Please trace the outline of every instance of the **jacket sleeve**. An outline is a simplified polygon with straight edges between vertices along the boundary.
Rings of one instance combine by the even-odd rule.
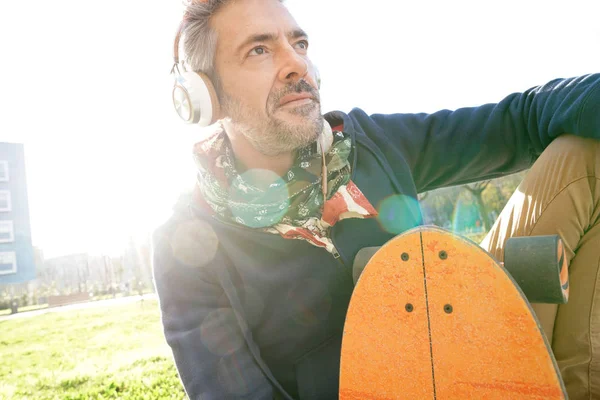
[[[528,168],[552,140],[564,133],[600,138],[600,73],[575,78],[554,80],[544,85],[532,88],[522,93],[511,94],[498,103],[459,109],[455,111],[444,110],[431,114],[404,114],[360,116],[356,118],[363,129],[386,155],[392,166],[394,157],[404,157],[409,165],[419,193],[440,187],[461,184],[501,176]]]
[[[205,238],[198,229],[190,229],[184,223],[173,226],[165,226],[156,231],[153,238],[153,273],[160,304],[162,322],[166,339],[172,349],[179,376],[190,399],[212,400],[239,399],[273,399],[273,390],[248,349],[235,313],[226,297],[216,274],[210,273],[217,268],[225,268],[225,258],[214,238]]]

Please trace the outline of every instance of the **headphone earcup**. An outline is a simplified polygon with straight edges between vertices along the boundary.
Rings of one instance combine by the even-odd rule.
[[[187,72],[177,73],[172,98],[177,113],[186,123],[196,123],[203,127],[208,126],[216,122],[220,114],[220,106],[214,86],[208,76],[200,72]]]

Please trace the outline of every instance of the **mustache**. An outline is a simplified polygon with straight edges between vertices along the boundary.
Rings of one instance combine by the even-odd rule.
[[[317,103],[320,103],[320,97],[319,92],[304,79],[302,79],[294,83],[290,84],[280,90],[276,92],[271,95],[269,103],[272,109],[276,108],[279,104],[281,99],[285,96],[289,94],[296,93],[301,93],[305,92],[310,94],[314,98]]]

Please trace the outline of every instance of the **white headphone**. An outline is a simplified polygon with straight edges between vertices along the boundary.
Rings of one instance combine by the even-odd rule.
[[[180,25],[175,38],[174,47],[174,65],[171,72],[174,76],[175,80],[172,94],[172,98],[176,112],[185,122],[190,123],[198,124],[203,127],[208,126],[216,122],[220,113],[220,106],[216,92],[210,78],[205,74],[201,72],[187,71],[184,64],[179,61],[179,43],[185,22],[185,18]],[[180,64],[183,71],[180,71]]]

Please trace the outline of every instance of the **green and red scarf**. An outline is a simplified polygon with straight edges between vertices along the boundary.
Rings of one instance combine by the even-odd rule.
[[[298,151],[295,162],[284,177],[273,176],[273,182],[264,190],[253,184],[250,175],[237,172],[234,154],[228,138],[222,126],[211,135],[194,146],[194,157],[198,170],[198,179],[195,198],[198,203],[209,210],[215,218],[225,222],[244,226],[279,235],[289,239],[303,239],[316,246],[325,248],[332,253],[336,251],[329,236],[329,228],[340,220],[348,218],[370,218],[376,216],[377,212],[358,188],[351,180],[351,167],[349,159],[352,148],[351,139],[340,130],[332,131],[328,124],[324,122],[325,143],[332,143],[326,151],[327,179],[327,197],[326,202],[322,192],[322,159],[320,146],[315,143]]]

